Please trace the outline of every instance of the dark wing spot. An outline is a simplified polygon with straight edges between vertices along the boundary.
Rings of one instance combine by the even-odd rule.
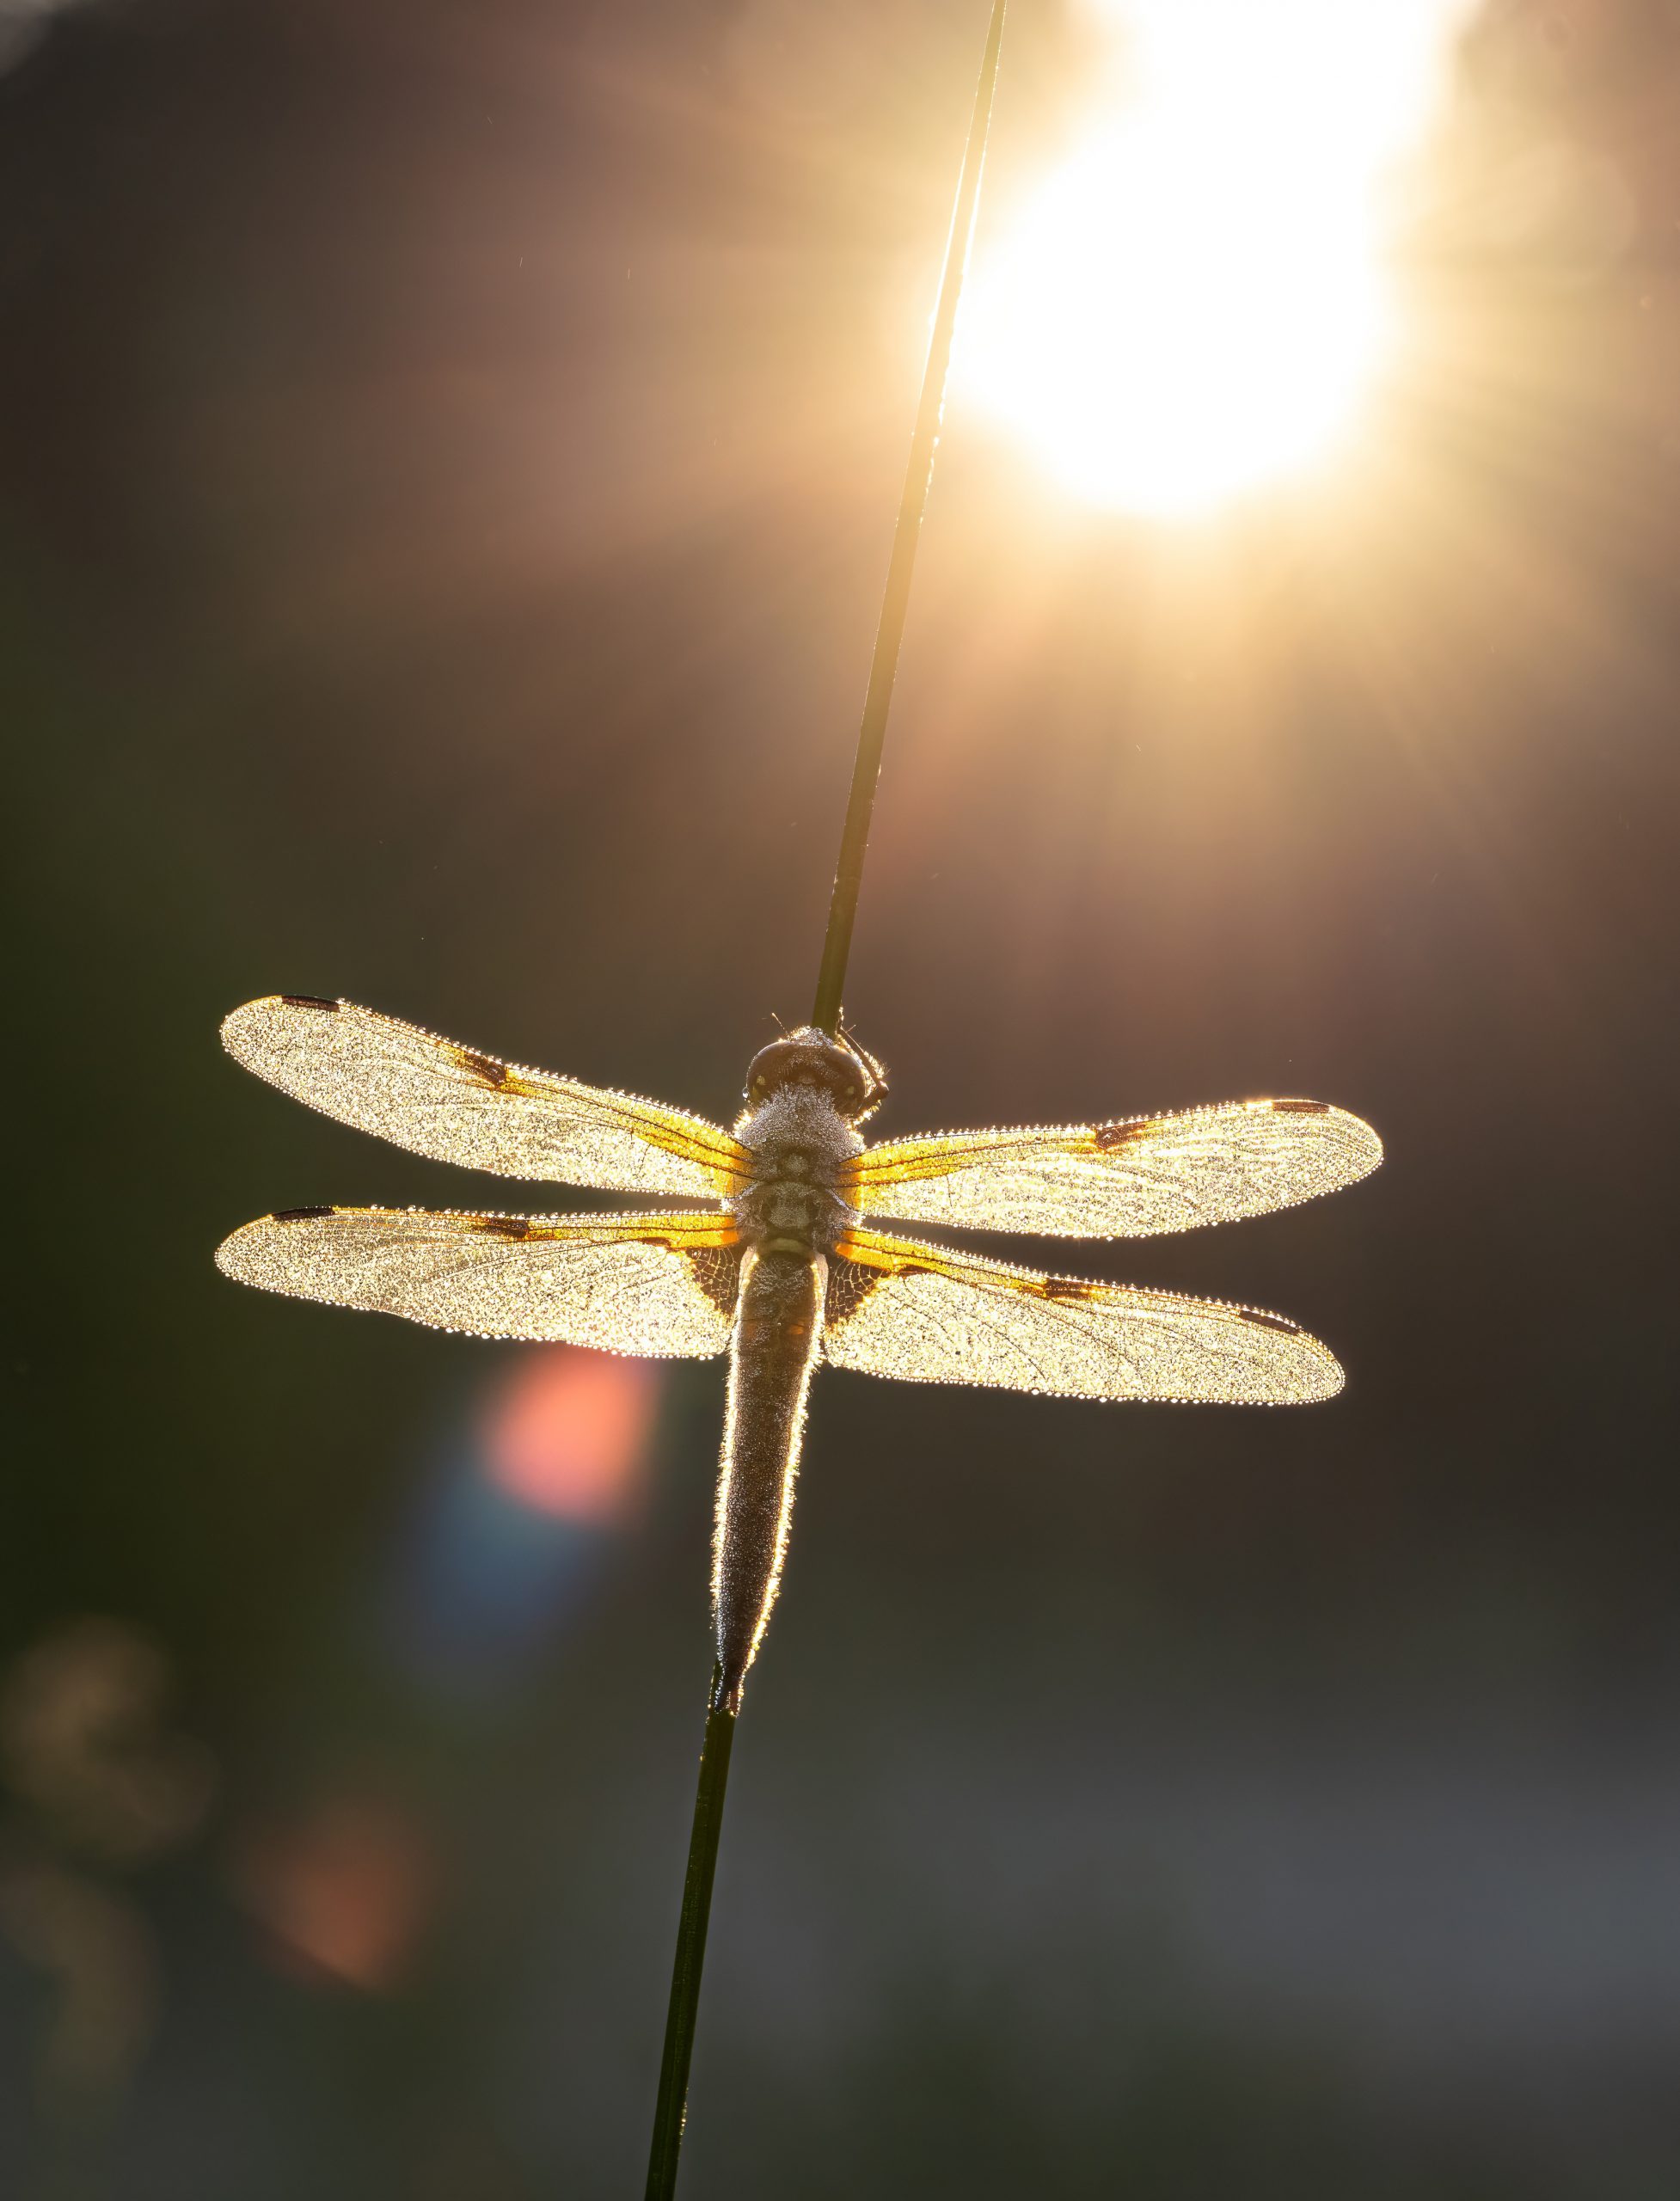
[[[1273,1100],[1270,1105],[1272,1112],[1277,1113],[1321,1115],[1330,1113],[1330,1104],[1312,1100],[1292,1099]]]
[[[682,1246],[673,1248],[688,1260],[697,1284],[708,1300],[725,1315],[733,1318],[738,1303],[740,1250],[738,1246],[695,1248]]]
[[[482,1233],[515,1241],[523,1240],[532,1235],[533,1226],[529,1219],[517,1217],[487,1215],[472,1218],[471,1228]]]
[[[279,997],[286,1005],[296,1008],[336,1013],[340,1005],[337,1001],[320,997],[291,994],[284,994]]]
[[[1100,1287],[1088,1280],[1050,1276],[1040,1278],[1038,1288],[1041,1296],[1056,1303],[1076,1303],[1088,1302],[1094,1297]]]
[[[1247,1322],[1286,1334],[1299,1334],[1299,1326],[1291,1321],[1272,1314],[1247,1309],[1238,1309],[1237,1312],[1240,1319]]]
[[[298,1207],[292,1210],[275,1212],[270,1219],[278,1223],[291,1223],[325,1218],[332,1216],[337,1211],[332,1205]]]
[[[1091,1135],[1093,1145],[1100,1151],[1107,1151],[1149,1135],[1150,1127],[1148,1119],[1141,1122],[1121,1122],[1099,1125],[1093,1127]]]
[[[455,1058],[458,1065],[481,1083],[494,1090],[509,1083],[512,1074],[505,1064],[472,1050],[463,1047],[454,1050]]]

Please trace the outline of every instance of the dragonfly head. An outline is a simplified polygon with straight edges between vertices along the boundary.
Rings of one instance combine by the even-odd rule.
[[[752,1059],[747,1073],[745,1098],[750,1107],[757,1107],[780,1088],[796,1084],[814,1085],[827,1092],[842,1114],[856,1125],[873,1114],[886,1096],[886,1081],[881,1065],[843,1030],[837,1039],[811,1025],[794,1031],[761,1050]]]

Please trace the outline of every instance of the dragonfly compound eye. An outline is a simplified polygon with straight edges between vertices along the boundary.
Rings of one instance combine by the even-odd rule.
[[[874,1095],[873,1084],[864,1064],[853,1050],[813,1027],[805,1027],[763,1048],[750,1064],[746,1082],[746,1098],[756,1102],[789,1085],[814,1085],[826,1091],[843,1114],[855,1117],[869,1106]]]

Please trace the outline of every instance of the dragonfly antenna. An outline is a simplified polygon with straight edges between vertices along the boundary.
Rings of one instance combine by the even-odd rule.
[[[1006,0],[995,0],[960,176],[871,665],[811,1021],[820,1029],[836,1037],[887,721],[909,601],[917,544],[928,498],[942,413],[955,320],[972,235],[1000,52]]]

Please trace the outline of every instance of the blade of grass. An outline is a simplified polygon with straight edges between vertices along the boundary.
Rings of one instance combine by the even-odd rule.
[[[956,200],[870,669],[811,1021],[832,1036],[837,1033],[874,800],[923,518],[926,509],[943,406],[955,321],[975,219],[1005,15],[1005,0],[995,0]]]
[[[838,1030],[843,986],[890,704],[907,610],[916,552],[931,481],[956,316],[974,223],[1001,47],[1006,0],[994,1],[959,186],[870,670],[812,1020],[831,1035]],[[676,2188],[707,1934],[736,1716],[720,1699],[720,1668],[714,1675],[704,1732],[654,2118],[646,2201],[671,2201]]]
[[[736,1717],[720,1700],[721,1668],[715,1669],[701,1757],[689,1856],[684,1881],[646,2190],[647,2201],[668,2201],[674,2193],[686,2112],[687,2094],[713,1887]]]

